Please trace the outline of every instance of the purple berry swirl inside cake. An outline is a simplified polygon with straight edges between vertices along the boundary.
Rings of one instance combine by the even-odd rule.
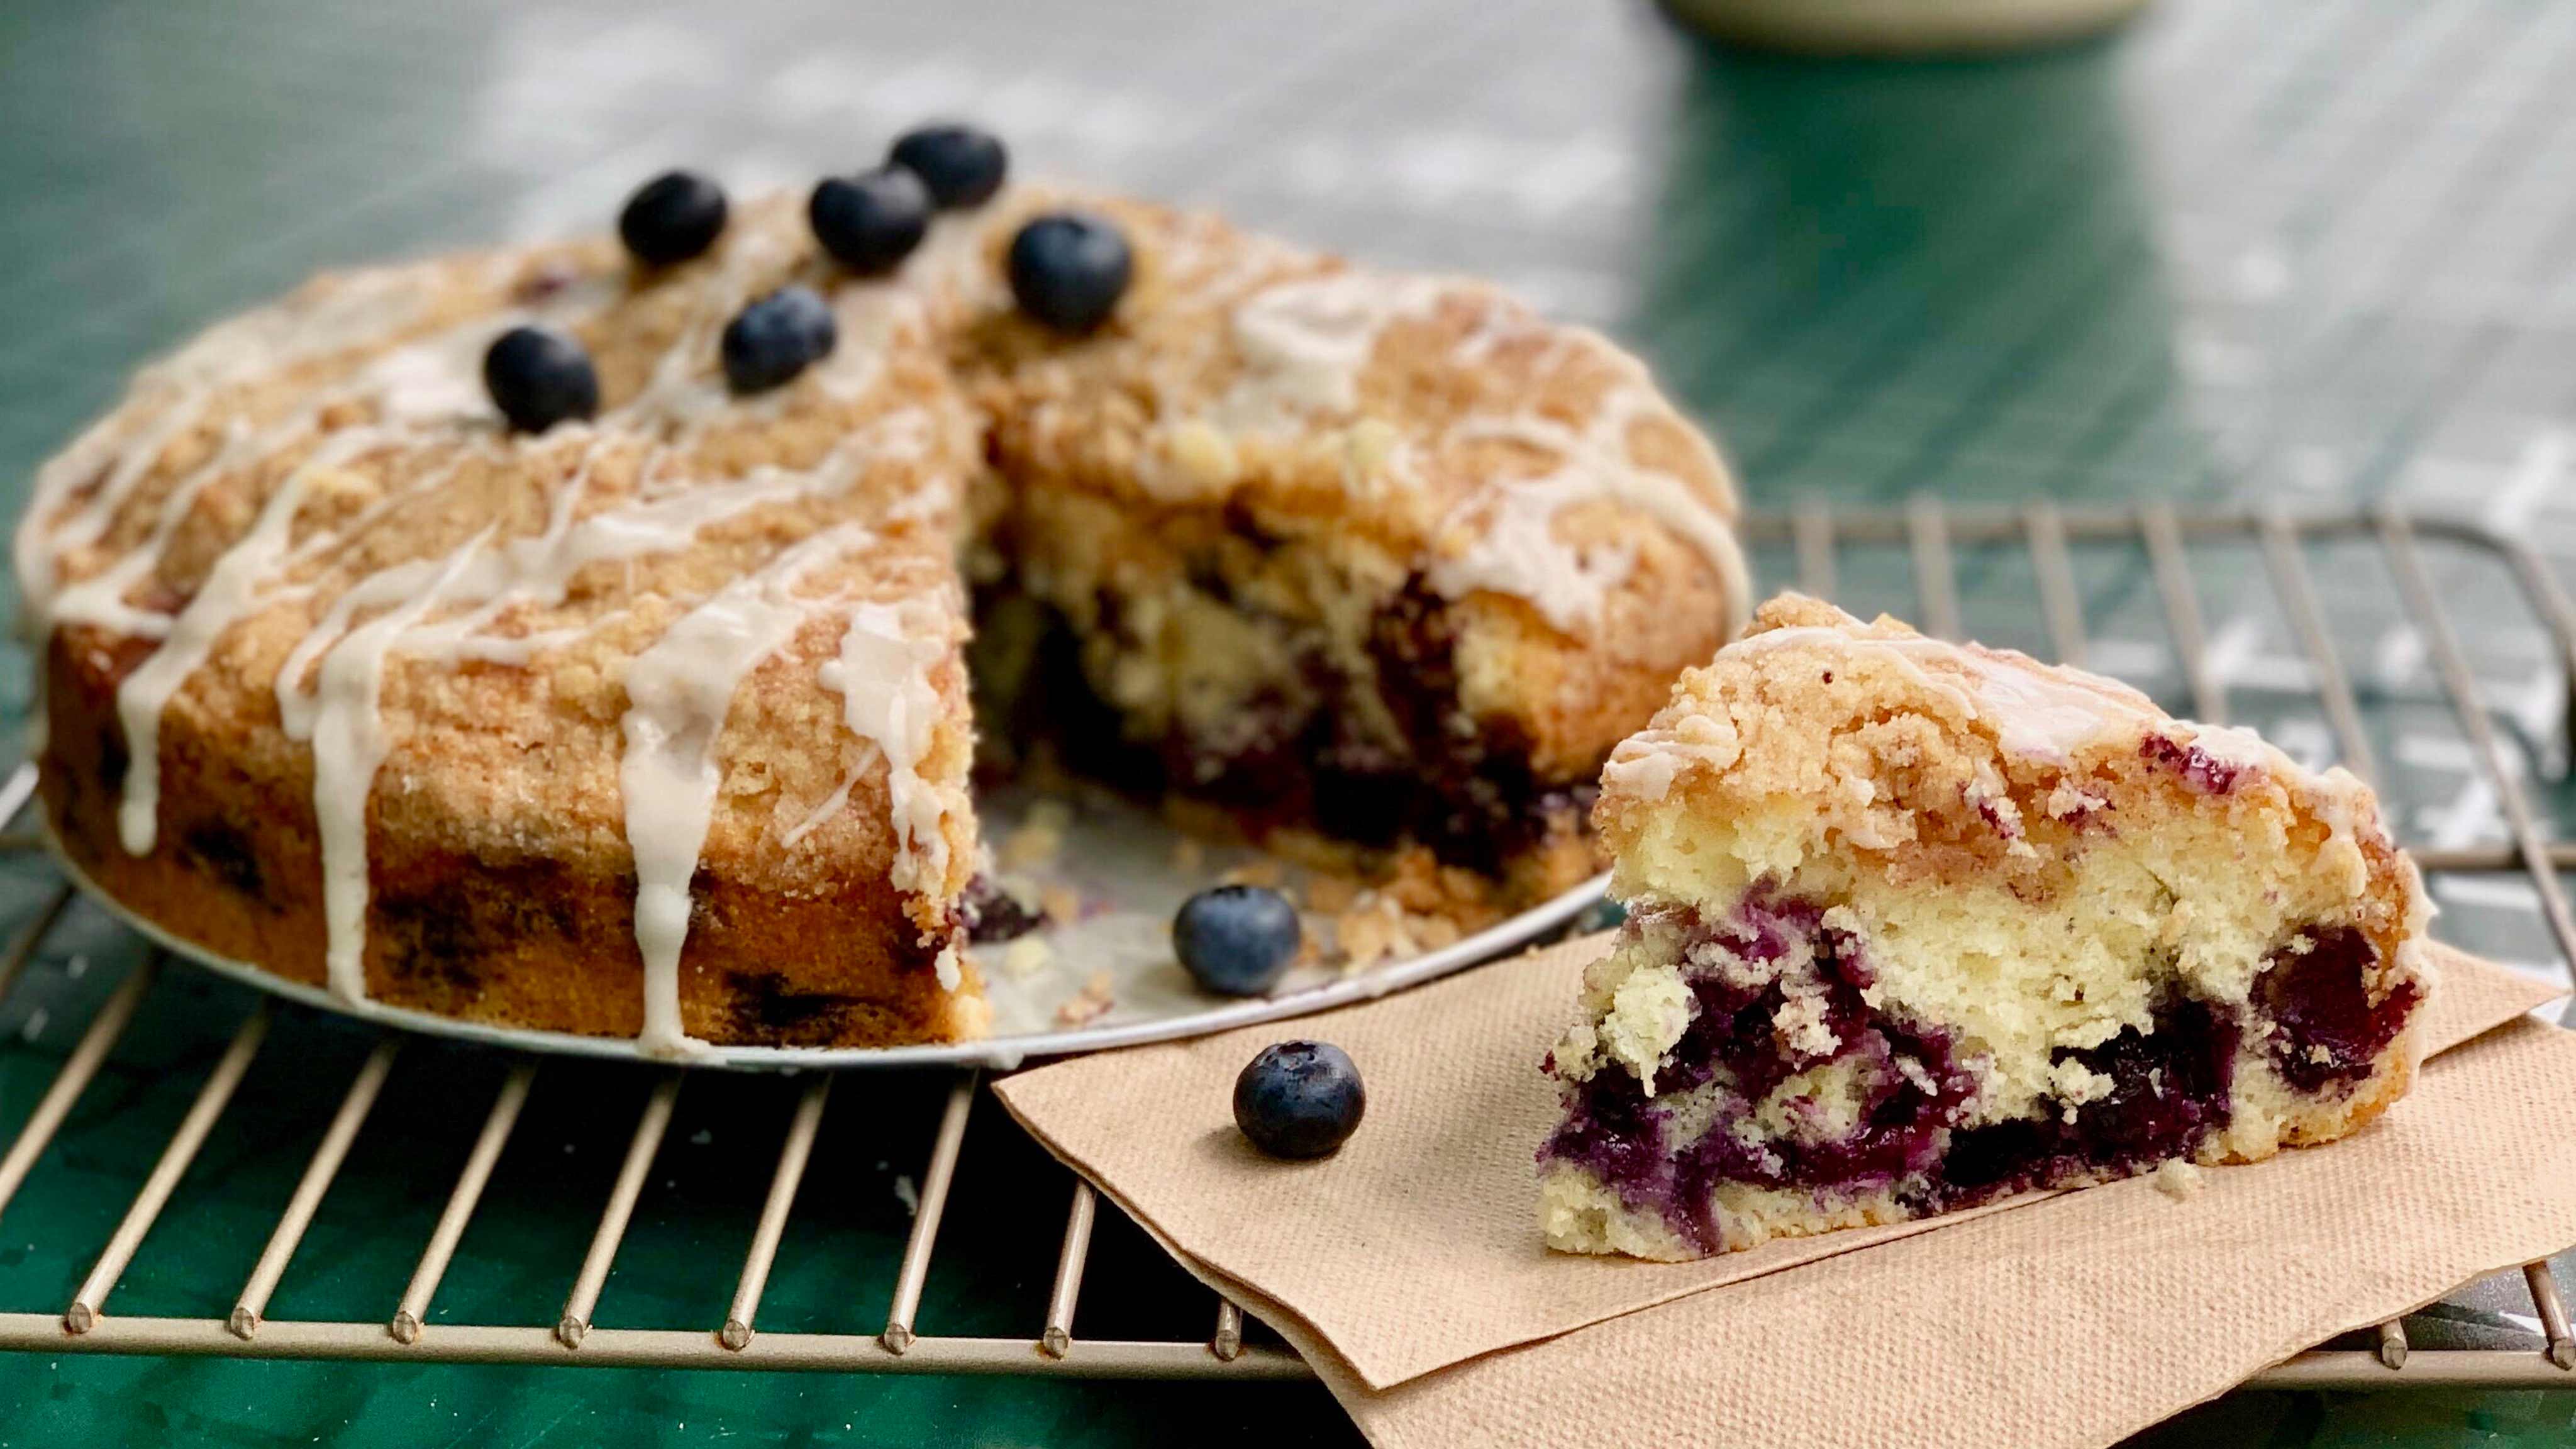
[[[2016,654],[1930,640],[1887,618],[1867,625],[1823,603],[1787,595],[1763,607],[1753,632],[1680,681],[1666,710],[1613,754],[1596,814],[1630,918],[1608,954],[1586,973],[1582,1018],[1548,1057],[1565,1116],[1539,1151],[1543,1226],[1552,1247],[1673,1260],[1742,1249],[1772,1238],[1920,1217],[2026,1190],[2085,1186],[2178,1164],[2244,1162],[2351,1133],[2405,1093],[2417,1053],[2409,1026],[2431,985],[2416,949],[2428,913],[2414,866],[2389,840],[2370,792],[2345,771],[2310,772],[2249,732],[2178,721],[2126,686]]]

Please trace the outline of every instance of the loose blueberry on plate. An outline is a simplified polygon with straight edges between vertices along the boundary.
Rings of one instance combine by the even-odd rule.
[[[726,327],[721,338],[722,362],[730,385],[737,394],[755,393],[780,386],[832,351],[837,342],[837,326],[829,305],[809,287],[790,285],[748,304]]]
[[[900,166],[887,166],[852,177],[828,177],[817,185],[809,200],[809,221],[820,244],[842,265],[865,275],[890,271],[917,247],[927,230],[932,194],[919,175]]]
[[[1233,1111],[1238,1127],[1256,1148],[1272,1156],[1291,1159],[1314,1159],[1334,1153],[1359,1126],[1365,1111],[1365,1091],[1355,1064],[1343,1050],[1326,1042],[1292,1041],[1271,1045],[1256,1055],[1239,1076],[1233,1093]]]
[[[639,261],[652,265],[668,265],[703,255],[721,233],[727,218],[727,201],[721,188],[710,179],[696,173],[674,170],[652,179],[632,195],[619,216],[618,231],[626,247]]]
[[[1071,336],[1094,331],[1108,319],[1131,281],[1133,265],[1129,243],[1115,227],[1101,218],[1078,212],[1041,214],[1024,225],[1013,239],[1008,258],[1008,275],[1020,308],[1048,328]]]
[[[1007,154],[1001,142],[989,132],[961,124],[944,123],[921,126],[898,138],[889,152],[890,164],[912,171],[924,182],[935,205],[944,211],[978,206],[998,191],[1007,172]]]
[[[598,384],[593,365],[580,344],[564,334],[542,327],[520,326],[503,333],[486,352],[482,371],[489,395],[514,429],[539,434],[562,420],[592,418],[598,406]]]
[[[1174,918],[1172,933],[1175,953],[1191,976],[1205,989],[1232,997],[1260,995],[1275,986],[1294,961],[1303,934],[1295,908],[1276,890],[1231,883],[1202,891],[1187,899]]]

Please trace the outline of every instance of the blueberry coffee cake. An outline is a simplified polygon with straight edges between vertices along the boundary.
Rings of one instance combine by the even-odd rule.
[[[966,127],[909,135],[885,166],[792,196],[734,200],[708,177],[673,172],[634,194],[615,236],[329,274],[144,368],[120,405],[43,468],[15,542],[24,620],[41,646],[41,797],[62,850],[92,884],[167,933],[350,999],[687,1050],[693,1042],[867,1044],[973,1037],[987,1018],[965,943],[981,851],[969,785],[977,738],[1027,730],[1143,792],[1195,801],[1253,836],[1304,833],[1376,860],[1422,861],[1503,907],[1571,884],[1591,868],[1583,813],[1602,759],[1745,615],[1731,485],[1716,455],[1623,351],[1473,282],[1373,272],[1153,204],[1006,184],[1000,144]]]
[[[1618,746],[1605,768],[1596,816],[1629,917],[1609,954],[1586,972],[1583,1018],[1549,1056],[1565,1115],[1540,1152],[1544,1230],[1556,1248],[1677,1259],[1742,1249],[1773,1237],[1920,1217],[2022,1190],[2088,1185],[2181,1163],[2245,1162],[2350,1133],[2405,1093],[2416,1058],[2409,1025],[2430,986],[2418,944],[2428,912],[2413,864],[2391,844],[2371,794],[2346,771],[2309,772],[2250,733],[2176,720],[2124,685],[2008,652],[1930,640],[1887,618],[1868,625],[1814,600],[1787,595],[1764,606],[1751,633],[1683,677],[1651,726]]]

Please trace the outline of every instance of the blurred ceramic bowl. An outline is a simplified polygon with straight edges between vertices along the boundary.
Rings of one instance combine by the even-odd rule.
[[[1663,0],[1668,10],[1685,23],[1730,42],[1811,53],[1884,54],[1952,53],[2008,50],[2069,40],[2110,28],[2143,7],[2147,0]]]

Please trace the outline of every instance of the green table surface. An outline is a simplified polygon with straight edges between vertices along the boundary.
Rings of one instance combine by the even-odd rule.
[[[0,23],[0,485],[13,490],[155,350],[324,264],[603,225],[641,177],[688,162],[746,189],[869,164],[894,130],[933,112],[984,117],[1010,137],[1023,168],[1193,201],[1375,260],[1482,273],[1632,341],[1724,440],[1757,503],[1947,498],[2402,499],[2484,518],[2565,558],[2576,551],[2576,106],[2576,8],[2543,0],[2165,0],[2119,38],[2021,59],[1938,63],[1800,62],[1730,54],[1686,37],[1644,6],[1543,0],[1282,0],[1256,7],[732,0],[716,3],[11,0]],[[1351,1443],[1356,1436],[1319,1387],[19,1356],[0,1357],[0,1444]],[[174,967],[0,1225],[0,1308],[65,1303],[250,995]],[[228,1305],[368,1038],[291,1011],[115,1296],[122,1312],[214,1315]],[[272,1307],[275,1317],[385,1318],[502,1067],[488,1054],[412,1043]],[[647,1081],[636,1070],[548,1066],[440,1297],[436,1321],[551,1323]],[[633,1326],[707,1326],[720,1318],[795,1085],[713,1077],[690,1084],[598,1317]],[[941,1082],[890,1076],[838,1092],[762,1314],[762,1326],[867,1333],[880,1323]],[[926,1332],[1028,1335],[1043,1309],[1069,1180],[987,1107],[977,1120],[921,1320]],[[2556,1445],[2576,1437],[2576,1395],[2245,1395],[2190,1413],[2140,1443]],[[2361,682],[2409,831],[2462,842],[2498,839],[2494,812],[2372,582],[2321,568],[2339,634],[2377,651]],[[77,905],[0,1016],[0,1131],[23,1119],[89,1011],[140,951],[130,934]],[[2564,821],[2563,687],[2475,569],[2450,559],[2446,581],[2519,749]],[[1116,1213],[1103,1213],[1077,1330],[1088,1336],[1204,1337],[1210,1301]],[[2252,587],[2220,601],[2248,714],[2292,739],[2323,740],[2312,705],[2267,687],[2293,648]],[[2086,559],[2082,586],[2108,662],[2171,695],[2172,659],[2123,631],[2146,597],[2136,560]],[[2445,896],[2455,940],[2551,970],[2528,900],[2494,888]],[[2037,642],[2025,576],[1971,551],[1960,567],[1971,627],[2009,642]],[[30,916],[50,877],[27,860],[0,872],[0,924]],[[1845,562],[1861,602],[1905,606],[1902,560]],[[0,661],[0,708],[24,708],[24,657]]]

